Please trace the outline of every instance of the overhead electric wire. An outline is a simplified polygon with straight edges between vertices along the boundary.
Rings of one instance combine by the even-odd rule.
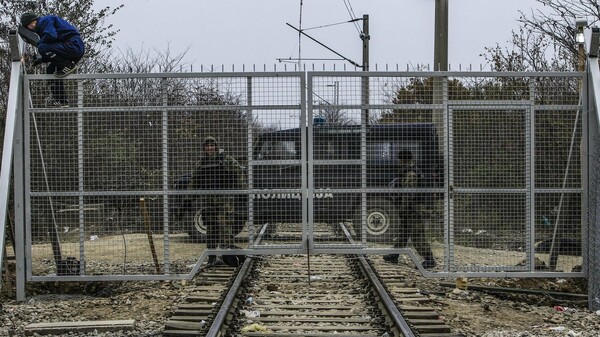
[[[303,0],[300,0],[300,11],[299,16],[298,43],[298,66],[301,67],[301,61],[302,59],[301,54],[301,50],[302,30],[302,20],[303,4]]]
[[[351,18],[350,22],[354,22],[355,28],[356,28],[358,33],[362,35],[362,31],[358,23],[357,22],[358,20],[356,16],[350,3],[350,0],[343,0],[345,6]]]
[[[324,28],[347,23],[353,23],[359,34],[362,35],[362,30],[357,22],[363,19],[356,18],[352,7],[349,0],[343,0],[345,6],[349,14],[351,19],[347,21],[306,28],[304,30],[302,27],[303,11],[303,0],[300,0],[299,13],[299,27],[295,28],[288,23],[288,25],[298,31],[298,65],[300,68],[303,60],[302,55],[302,34],[308,37],[312,40],[341,57],[341,59],[348,61],[354,65],[361,67],[358,64],[341,55],[325,45],[305,33],[304,31],[316,29],[320,28]],[[279,62],[291,61],[294,58],[290,57],[287,60],[283,58],[278,59]]]
[[[301,30],[293,26],[288,23],[286,23],[288,26],[296,30],[301,34],[307,37],[318,44],[337,55],[338,56],[349,62],[355,66],[359,67],[361,66],[357,63],[345,57],[331,48],[322,43],[304,32]]]
[[[335,23],[318,26],[308,28],[304,28],[303,31],[304,31],[321,28],[325,28],[333,26],[338,25],[360,21],[360,19],[353,19],[351,20]]]

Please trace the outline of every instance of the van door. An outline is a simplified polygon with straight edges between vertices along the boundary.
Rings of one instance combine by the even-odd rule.
[[[341,128],[333,129],[314,130],[314,185],[315,189],[313,214],[316,222],[336,223],[351,219],[354,211],[353,204],[357,197],[344,193],[331,193],[331,190],[355,188],[360,188],[360,162],[352,163],[351,160],[360,160],[360,138],[350,130]]]
[[[270,228],[273,229],[275,223],[284,222],[300,222],[302,218],[301,187],[302,178],[300,161],[301,157],[300,135],[298,130],[294,132],[276,132],[265,134],[260,137],[254,154],[253,179],[255,189],[265,191],[254,195],[254,223],[260,225],[267,223],[271,224]]]

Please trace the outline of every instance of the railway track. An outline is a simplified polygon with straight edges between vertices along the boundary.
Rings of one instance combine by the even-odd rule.
[[[213,322],[227,293],[233,287],[234,278],[239,272],[240,268],[229,267],[225,265],[204,269],[192,279],[193,284],[190,288],[190,292],[186,297],[183,302],[179,303],[170,318],[165,324],[165,328],[163,332],[163,336],[204,336],[207,330]]]
[[[236,316],[231,321],[230,330],[242,336],[320,336],[340,335],[347,336],[394,336],[393,328],[386,319],[386,314],[379,306],[380,302],[369,283],[362,274],[355,261],[341,256],[322,255],[318,256],[273,256],[258,262],[253,277],[246,288],[247,299],[238,303]]]
[[[420,289],[411,284],[406,282],[406,277],[397,265],[388,263],[383,260],[382,255],[371,256],[369,260],[377,274],[377,275],[399,310],[410,325],[415,334],[422,337],[461,337],[465,335],[458,333],[454,333],[451,326],[447,324],[431,305],[431,300],[425,294],[421,293]]]
[[[238,268],[222,266],[205,269],[194,278],[194,286],[183,302],[178,305],[173,315],[165,324],[164,336],[282,336],[289,337],[312,336],[341,336],[379,337],[383,336],[460,337],[464,335],[454,333],[430,305],[430,299],[412,285],[405,283],[406,278],[398,266],[384,262],[381,256],[375,255],[370,258],[360,255],[273,255],[275,256],[250,257]]]
[[[164,336],[335,336],[357,336],[366,337],[397,336],[458,337],[464,335],[454,333],[430,305],[430,300],[416,288],[403,282],[404,277],[398,267],[384,262],[380,256],[374,256],[369,259],[359,256],[320,255],[316,256],[299,255],[295,256],[269,256],[262,258],[250,258],[239,268],[220,266],[205,270],[194,278],[194,286],[184,301],[178,305],[172,316],[165,324]]]

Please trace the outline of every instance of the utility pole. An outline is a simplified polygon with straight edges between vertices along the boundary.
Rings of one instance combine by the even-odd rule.
[[[363,43],[362,56],[362,71],[369,71],[369,42],[370,38],[369,31],[369,15],[364,14],[362,19],[363,23],[363,31],[360,36]],[[361,80],[361,90],[362,88],[361,102],[365,107],[369,102],[369,76],[363,76]],[[364,111],[365,121],[365,125],[368,125],[369,121],[369,110],[365,108]]]
[[[448,71],[448,0],[436,0],[435,3],[434,60],[434,71]],[[442,152],[444,148],[445,131],[444,128],[444,110],[437,108],[432,110],[432,114],[431,118],[437,132],[438,138],[438,147]],[[444,77],[437,76],[433,78],[433,91],[432,104],[443,104],[443,95],[445,79]]]
[[[434,56],[434,71],[448,71],[448,0],[435,0],[435,25]]]
[[[334,104],[336,107],[336,109],[340,109],[337,107],[339,104],[339,81],[335,81],[333,85],[334,91],[334,101],[333,99]]]
[[[363,71],[369,71],[369,43],[370,39],[369,30],[369,15],[364,14],[366,15],[363,15],[363,32],[360,37],[363,43],[362,60],[362,65]]]

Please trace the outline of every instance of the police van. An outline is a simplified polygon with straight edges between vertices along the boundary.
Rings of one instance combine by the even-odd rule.
[[[366,163],[365,180],[367,189],[387,189],[389,184],[398,174],[398,152],[403,149],[410,150],[422,176],[422,187],[429,190],[443,187],[443,157],[439,149],[435,126],[431,123],[407,123],[403,124],[384,124],[367,126],[365,130],[366,146],[364,155],[367,161],[361,160],[361,141],[362,129],[360,125],[323,125],[313,127],[313,150],[312,172],[314,192],[313,197],[313,222],[331,223],[352,222],[357,235],[362,232],[355,227],[362,222],[361,193],[342,191],[362,188],[363,163]],[[302,170],[300,159],[302,150],[300,128],[263,133],[254,146],[253,184],[254,189],[266,191],[254,195],[254,224],[268,223],[302,222],[301,194]],[[392,220],[398,213],[392,194],[384,192],[367,193],[366,230],[368,241],[383,241]],[[438,193],[428,193],[421,201],[427,202],[444,194]],[[296,190],[297,192],[280,192],[276,190]]]
[[[443,157],[438,146],[436,129],[432,123],[406,123],[402,124],[390,124],[370,125],[365,128],[366,147],[364,153],[366,161],[361,160],[361,140],[363,131],[361,125],[320,125],[313,128],[313,153],[312,172],[314,192],[313,199],[313,221],[334,224],[342,222],[353,222],[356,234],[361,234],[356,226],[361,223],[361,192],[339,192],[339,190],[363,189],[362,169],[366,168],[365,181],[367,189],[386,189],[398,172],[397,153],[404,148],[413,152],[413,157],[422,174],[423,188],[443,188]],[[269,222],[271,230],[279,223],[298,223],[302,221],[302,160],[301,128],[260,133],[255,143],[251,166],[252,189],[262,191],[252,195],[253,223],[259,226]],[[393,219],[398,212],[389,192],[367,194],[366,229],[368,241],[382,241]],[[201,238],[206,231],[201,219],[201,211],[186,203],[185,212],[193,217],[193,225],[188,232],[193,238]],[[240,200],[236,205],[237,230],[241,230],[248,217],[248,202]],[[183,188],[188,175],[177,181],[177,188]],[[441,194],[429,193],[430,199]]]

